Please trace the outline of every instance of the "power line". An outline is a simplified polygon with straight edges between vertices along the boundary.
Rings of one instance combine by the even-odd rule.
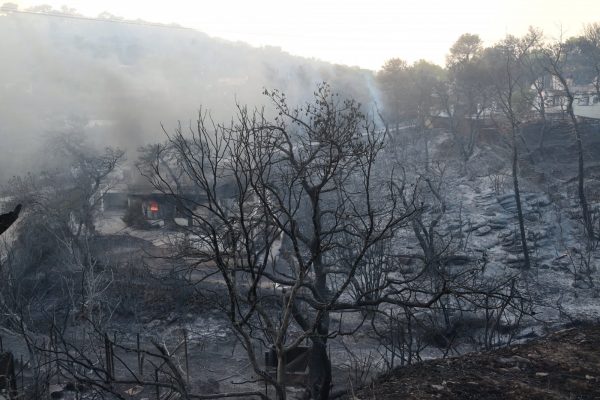
[[[106,19],[94,17],[88,17],[81,15],[72,15],[59,12],[61,11],[48,12],[44,12],[20,10],[2,5],[4,6],[0,6],[0,12],[4,12],[8,14],[12,13],[27,14],[41,16],[51,17],[98,22],[104,22],[146,26],[162,28],[186,30],[202,32],[195,28],[184,27],[176,24],[171,25],[142,21],[111,19]],[[271,36],[276,36],[271,34],[265,34],[261,32],[253,32],[230,30],[221,31],[226,34],[260,36],[258,37]],[[284,34],[286,35],[277,34],[276,37],[284,36],[294,38],[304,36],[298,35]],[[236,41],[240,39],[224,39]]]
[[[176,25],[169,25],[144,21],[121,20],[113,19],[107,19],[88,17],[81,15],[73,15],[60,13],[60,11],[50,12],[39,12],[20,10],[3,5],[0,9],[0,12],[4,12],[8,14],[13,13],[25,14],[50,17],[79,20],[114,23],[155,27],[162,28],[186,30],[192,30],[194,29]]]

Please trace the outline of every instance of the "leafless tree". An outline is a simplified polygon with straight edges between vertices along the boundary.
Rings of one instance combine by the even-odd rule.
[[[535,101],[532,101],[532,108],[537,111],[540,121],[538,149],[543,151],[545,138],[549,128],[549,123],[547,115],[547,93],[551,86],[550,81],[551,75],[547,73],[545,63],[545,56],[542,50],[543,43],[540,41],[534,45],[528,56],[523,59],[524,65],[526,69],[527,79],[531,84],[532,90],[535,96]],[[542,36],[541,32],[538,32],[539,36]]]
[[[208,289],[226,315],[246,351],[255,374],[275,389],[278,398],[286,398],[286,356],[309,340],[307,398],[327,399],[332,385],[331,362],[327,350],[327,342],[336,336],[352,334],[368,320],[375,329],[393,313],[407,322],[420,320],[419,310],[456,308],[462,302],[476,303],[477,296],[500,299],[513,305],[512,297],[496,287],[486,289],[472,286],[473,268],[446,270],[449,241],[438,226],[446,211],[443,168],[433,165],[415,187],[390,159],[394,151],[384,152],[385,137],[352,100],[341,100],[324,84],[316,89],[314,101],[296,108],[289,108],[284,94],[277,91],[264,92],[273,104],[275,117],[269,120],[263,110],[250,111],[239,105],[235,121],[227,126],[214,123],[207,114],[200,114],[197,125],[187,134],[179,129],[168,135],[169,144],[175,151],[185,179],[194,184],[197,194],[188,199],[179,193],[159,161],[150,164],[147,176],[156,188],[175,197],[195,221],[187,230],[187,238],[176,250],[189,269],[187,276],[197,286],[218,273],[218,288]],[[398,235],[410,225],[423,250],[418,268],[406,269]],[[417,359],[423,344],[416,330],[410,343],[400,346],[409,353],[399,357],[408,362]],[[277,371],[271,375],[260,362],[259,348],[270,349],[276,360]]]
[[[577,189],[585,233],[589,239],[594,239],[594,226],[592,212],[589,207],[586,193],[584,152],[582,138],[582,130],[577,117],[574,111],[573,104],[575,100],[575,95],[571,89],[571,84],[568,79],[568,71],[570,66],[569,51],[568,44],[561,38],[553,43],[544,47],[545,63],[546,71],[554,77],[560,84],[563,93],[567,100],[566,111],[570,121],[573,134],[575,138],[577,148],[578,160]]]
[[[122,151],[114,149],[97,151],[88,146],[76,136],[59,136],[51,139],[47,145],[55,158],[49,160],[43,171],[22,177],[15,177],[6,189],[10,201],[24,204],[20,220],[2,250],[2,267],[0,271],[0,307],[4,326],[28,338],[39,334],[40,320],[54,312],[49,309],[67,307],[82,312],[98,321],[100,307],[98,303],[111,302],[102,293],[106,285],[110,285],[110,278],[97,271],[97,263],[90,250],[90,243],[97,234],[94,223],[101,206],[102,198],[110,186],[110,176],[124,156]],[[41,361],[33,347],[28,345],[32,368],[41,376]],[[72,279],[76,274],[79,278],[76,282]]]
[[[497,126],[502,130],[508,130],[512,149],[512,171],[513,185],[520,233],[521,245],[523,250],[524,268],[529,269],[531,264],[523,215],[519,184],[519,164],[518,141],[521,137],[522,125],[526,120],[531,109],[532,99],[530,89],[530,83],[527,77],[524,61],[529,55],[531,50],[540,40],[539,33],[531,29],[528,34],[521,38],[509,36],[493,48],[489,49],[487,53],[488,70],[494,82],[494,98],[503,117],[504,123],[500,122]]]
[[[352,100],[341,100],[324,84],[317,88],[313,102],[297,108],[289,108],[284,94],[277,91],[265,91],[275,110],[276,117],[270,121],[261,110],[252,112],[239,106],[236,122],[229,126],[215,124],[202,113],[195,128],[188,137],[179,129],[168,138],[176,150],[186,176],[196,185],[205,200],[186,210],[195,219],[183,254],[190,264],[200,265],[213,263],[220,274],[227,296],[224,308],[235,331],[245,348],[255,373],[276,388],[278,398],[285,398],[285,354],[307,339],[311,342],[308,393],[312,399],[328,399],[331,383],[331,363],[327,351],[327,341],[343,329],[331,325],[331,313],[360,313],[386,303],[415,308],[428,307],[444,292],[443,285],[436,291],[423,290],[409,294],[397,288],[401,284],[390,277],[361,286],[359,271],[369,264],[369,257],[377,246],[393,238],[396,230],[406,223],[414,208],[408,209],[401,200],[404,184],[377,170],[379,156],[386,138]],[[262,367],[256,349],[256,342],[267,340],[277,357],[277,373],[273,377]],[[170,185],[159,163],[155,163],[153,173],[149,177],[157,188],[176,196],[178,191]],[[194,199],[182,199],[184,204]]]

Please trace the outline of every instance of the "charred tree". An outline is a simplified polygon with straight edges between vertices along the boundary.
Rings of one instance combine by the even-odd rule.
[[[560,84],[563,93],[566,98],[566,111],[571,125],[571,129],[574,136],[577,150],[578,161],[577,166],[577,188],[579,203],[581,210],[584,228],[587,237],[592,241],[595,237],[593,220],[586,196],[585,175],[585,167],[584,152],[582,138],[582,131],[574,111],[573,105],[575,98],[574,94],[567,79],[567,72],[569,65],[569,50],[565,42],[561,41],[545,48],[546,68],[547,72],[557,79]]]

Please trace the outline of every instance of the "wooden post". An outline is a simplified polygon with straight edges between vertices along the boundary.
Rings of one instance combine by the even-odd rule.
[[[185,328],[183,328],[184,342],[185,361],[186,375],[187,382],[189,385],[189,365],[188,350],[187,331]]]
[[[331,345],[332,344],[328,343],[328,361],[330,365],[330,369],[331,367]],[[329,395],[331,395],[331,390],[332,392],[333,385],[330,384],[329,387]]]
[[[136,349],[137,353],[138,369],[140,377],[140,380],[143,376],[143,369],[141,356],[140,345],[140,335],[141,334],[137,333],[136,338]]]
[[[114,352],[114,342],[109,342],[110,348],[111,364],[110,362],[111,370],[111,376],[114,381],[115,377],[115,371]]]
[[[57,379],[57,383],[60,384],[61,384],[61,374],[59,361],[58,356],[58,352],[56,348],[56,341],[54,346],[55,358],[56,369]]]
[[[117,335],[116,331],[113,331],[113,340],[110,344],[111,356],[111,374],[113,378],[114,380],[116,375],[115,372],[114,351],[114,347],[116,344]]]
[[[20,357],[20,361],[21,367],[20,371],[21,377],[21,388],[23,394],[25,392],[24,381],[24,369],[23,356],[21,353]]]
[[[58,357],[57,344],[57,334],[54,329],[55,325],[54,324],[54,313],[53,315],[53,321],[51,329],[50,334],[49,333],[50,339],[49,350],[54,352],[54,362],[56,369],[56,383],[61,384],[60,374],[60,370]],[[49,369],[51,375],[52,373],[52,354],[50,354],[49,365]]]
[[[47,354],[46,351],[46,343],[44,338],[42,342],[42,347],[43,351],[42,352],[41,359],[43,368],[45,369],[47,368],[46,363]]]
[[[391,310],[390,313],[389,323],[390,339],[390,347],[391,351],[390,364],[392,369],[394,368],[395,354],[395,344],[394,327],[393,310]]]
[[[104,341],[105,346],[106,370],[106,383],[110,383],[112,380],[112,361],[111,346],[109,338],[107,333],[105,333]]]
[[[160,387],[158,385],[158,369],[155,369],[155,379],[156,387],[155,385],[156,391],[156,400],[160,400]]]

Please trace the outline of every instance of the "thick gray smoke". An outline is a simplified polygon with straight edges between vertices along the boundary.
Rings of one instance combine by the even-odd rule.
[[[21,174],[32,167],[31,157],[38,149],[45,134],[56,132],[82,132],[99,146],[119,146],[129,151],[129,158],[135,158],[135,150],[141,145],[162,139],[161,122],[170,130],[181,120],[183,125],[195,120],[200,104],[210,110],[216,120],[229,120],[234,111],[235,101],[253,106],[264,105],[263,88],[276,88],[285,91],[292,104],[310,98],[317,82],[328,81],[337,92],[356,98],[368,107],[372,97],[372,72],[292,56],[276,48],[257,48],[212,38],[194,30],[74,18],[67,16],[10,12],[0,16],[0,53],[4,57],[0,67],[0,183],[15,173]]]

